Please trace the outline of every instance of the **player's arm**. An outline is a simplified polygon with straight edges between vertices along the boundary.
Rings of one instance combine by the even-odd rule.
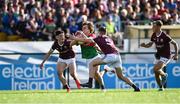
[[[101,49],[98,45],[98,43],[97,45],[94,41],[94,47],[99,53],[103,53]]]
[[[174,47],[175,51],[175,55],[173,57],[174,60],[177,60],[178,58],[178,52],[179,48],[177,42],[172,39],[171,42],[171,43]]]
[[[72,42],[71,40],[70,47],[72,47],[74,45],[78,45],[78,41],[74,40]]]
[[[152,46],[153,44],[153,42],[151,41],[147,43],[141,43],[140,46],[143,47],[148,48]]]
[[[74,37],[74,40],[77,41],[86,43],[90,43],[93,42],[92,39],[86,38],[82,38]]]
[[[43,66],[45,62],[53,52],[55,50],[52,49],[51,48],[45,56],[41,64],[40,63],[40,68],[43,69]]]

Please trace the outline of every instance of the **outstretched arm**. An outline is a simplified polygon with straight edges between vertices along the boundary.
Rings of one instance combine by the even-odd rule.
[[[146,43],[141,43],[140,46],[143,47],[148,48],[152,46],[153,44],[153,42],[150,42]]]
[[[178,60],[178,53],[179,47],[178,49],[178,44],[172,39],[171,43],[173,44],[175,51],[175,55],[173,56],[174,60]]]
[[[41,64],[40,63],[40,68],[43,69],[44,62],[46,61],[53,52],[55,50],[50,49],[46,55],[45,56]]]

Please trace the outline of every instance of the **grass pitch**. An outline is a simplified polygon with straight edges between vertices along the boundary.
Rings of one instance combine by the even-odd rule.
[[[61,104],[180,104],[180,89],[165,89],[167,90],[160,92],[156,90],[158,89],[144,90],[140,91],[142,92],[135,92],[134,93],[132,89],[124,90],[126,89],[119,89],[113,90],[115,89],[108,90],[105,92],[100,91],[102,90],[96,89],[86,89],[78,90],[74,89],[69,93],[67,93],[66,90],[52,90],[46,91],[48,90],[38,91],[0,91],[0,103],[3,104],[24,104],[28,103],[35,104],[50,104],[54,103]]]

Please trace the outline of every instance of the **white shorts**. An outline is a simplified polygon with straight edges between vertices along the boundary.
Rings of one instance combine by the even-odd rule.
[[[94,59],[99,58],[101,58],[101,54],[100,56],[99,54],[93,58],[89,59],[86,59],[87,62],[86,62],[89,69],[89,65]]]
[[[107,63],[107,64],[111,66],[109,67],[118,68],[118,67],[122,68],[122,63],[121,56],[118,54],[108,54],[106,55],[102,58],[103,62]]]
[[[59,64],[59,62],[67,64],[67,66],[70,66],[68,65],[72,63],[75,64],[75,58],[67,59],[58,58],[57,64],[58,62]]]
[[[164,57],[160,57],[160,59],[159,60],[155,60],[155,64],[159,62],[160,61],[164,63],[166,66],[170,61],[171,59],[166,58]]]

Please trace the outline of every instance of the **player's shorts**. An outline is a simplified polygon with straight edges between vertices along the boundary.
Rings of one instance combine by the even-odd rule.
[[[88,62],[86,62],[89,69],[89,65],[94,59],[99,58],[101,58],[101,54],[100,56],[99,54],[93,58],[85,60]]]
[[[160,57],[160,59],[155,61],[155,64],[159,62],[160,61],[164,63],[166,66],[170,61],[171,59],[166,58],[164,57]]]
[[[102,58],[103,62],[107,63],[109,66],[115,68],[119,68],[119,66],[122,70],[122,63],[121,56],[118,54],[108,54],[106,55]]]
[[[72,63],[75,64],[75,58],[66,59],[58,58],[58,59],[57,63],[61,62],[59,63],[66,63],[68,65]]]

